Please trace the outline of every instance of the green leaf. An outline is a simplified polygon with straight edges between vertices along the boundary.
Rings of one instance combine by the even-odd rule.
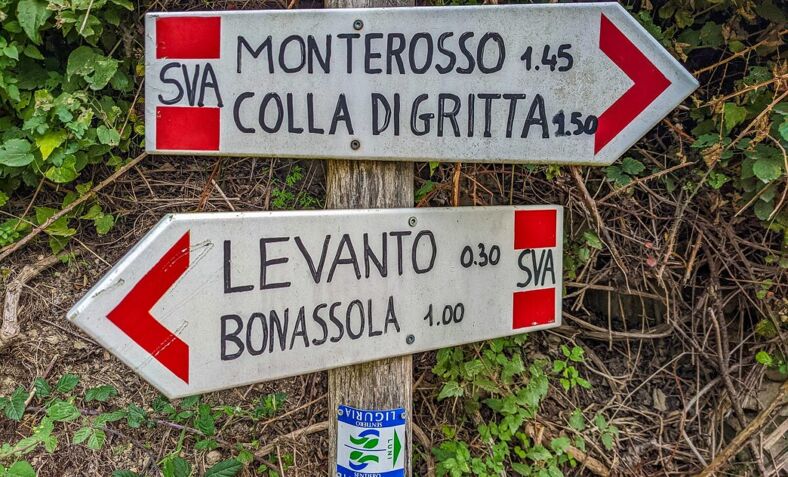
[[[31,151],[32,147],[28,141],[23,139],[10,139],[4,143],[0,149],[0,165],[3,165],[13,167],[23,167],[33,162],[34,156]]]
[[[52,13],[47,7],[47,2],[42,0],[20,0],[17,6],[17,19],[24,32],[34,43],[39,44],[41,40],[39,33],[39,28],[44,25]]]
[[[96,130],[98,138],[101,144],[113,146],[117,146],[120,142],[120,135],[118,131],[113,128],[109,128],[101,124]]]
[[[612,433],[604,432],[600,437],[600,439],[602,443],[606,450],[610,451],[613,450],[614,446],[614,436]]]
[[[40,398],[49,396],[51,393],[51,388],[45,379],[39,377],[34,380],[35,395]]]
[[[451,397],[459,397],[463,395],[464,391],[459,385],[456,381],[450,381],[446,382],[437,397],[438,400],[442,400]]]
[[[11,396],[5,407],[5,416],[14,421],[19,421],[24,414],[26,406],[25,402],[27,398],[27,392],[24,387],[18,386]]]
[[[73,444],[80,444],[86,441],[93,433],[93,429],[90,427],[83,427],[74,433],[72,441]]]
[[[71,403],[66,401],[58,400],[47,409],[47,416],[53,421],[71,421],[77,418],[81,415],[80,411]]]
[[[55,131],[50,131],[43,136],[35,140],[43,159],[47,159],[55,149],[61,145],[67,139],[67,132],[63,130],[57,130]]]
[[[215,434],[216,430],[211,408],[206,404],[200,404],[198,410],[198,415],[195,421],[195,427],[206,436],[211,436]]]
[[[36,473],[32,466],[28,462],[24,461],[18,461],[12,465],[7,470],[4,477],[36,477]]]
[[[635,176],[641,173],[645,169],[645,165],[641,161],[634,159],[630,157],[625,157],[621,163],[621,167],[623,171],[627,174],[631,176]]]
[[[549,460],[552,456],[548,450],[541,445],[537,445],[528,450],[527,454],[526,454],[528,458],[534,461],[544,461]]]
[[[56,389],[58,392],[65,393],[69,392],[74,389],[77,385],[79,381],[79,377],[73,374],[68,373],[62,376],[56,385]]]
[[[192,469],[190,463],[184,459],[178,456],[174,456],[165,460],[162,471],[165,477],[189,477]]]
[[[114,220],[114,216],[110,214],[103,214],[94,220],[94,225],[98,234],[103,235],[107,234],[112,228],[115,222]]]
[[[773,365],[774,361],[771,355],[767,352],[763,351],[759,351],[756,355],[755,358],[757,362],[765,366],[769,367]]]
[[[242,469],[242,464],[238,461],[234,459],[230,459],[216,464],[207,470],[203,477],[233,477]]]
[[[94,429],[94,431],[88,439],[87,442],[87,447],[92,450],[100,450],[103,446],[106,440],[106,436],[105,432],[101,429]],[[184,475],[188,477],[188,473]]]
[[[754,204],[753,210],[755,214],[759,219],[764,221],[768,220],[774,210],[774,206],[773,201],[765,202],[767,201],[759,200]]]
[[[731,179],[724,174],[719,172],[711,171],[709,174],[707,181],[708,185],[713,189],[718,190],[726,183]]]
[[[729,102],[724,104],[723,109],[724,124],[727,131],[731,131],[734,127],[744,121],[748,112],[745,108]]]
[[[552,440],[550,444],[551,449],[555,452],[560,454],[561,453],[565,453],[570,446],[570,441],[569,437],[565,436],[561,436]]]
[[[145,419],[145,411],[138,406],[132,403],[127,407],[126,412],[127,424],[132,428],[139,428]]]
[[[599,250],[603,250],[603,243],[595,232],[589,230],[583,233],[583,237],[587,245],[595,249]]]
[[[87,402],[94,401],[105,402],[112,397],[117,396],[118,392],[117,392],[116,388],[110,385],[103,385],[98,387],[88,389],[85,395],[85,401]]]
[[[117,470],[113,471],[112,476],[113,477],[141,477],[136,473],[132,471],[123,469],[125,470]]]
[[[58,167],[50,167],[45,173],[46,177],[56,183],[67,183],[72,181],[78,177],[78,174],[76,170],[76,158],[73,156],[67,156],[62,165]]]
[[[783,171],[783,164],[781,159],[773,156],[769,156],[767,157],[763,157],[756,159],[752,166],[753,173],[763,182],[766,183],[770,182],[780,177]]]
[[[111,58],[104,56],[91,47],[85,46],[80,46],[71,52],[69,56],[66,71],[67,77],[71,78],[74,75],[82,77],[93,90],[99,90],[104,88],[112,78],[117,70],[119,62]]]

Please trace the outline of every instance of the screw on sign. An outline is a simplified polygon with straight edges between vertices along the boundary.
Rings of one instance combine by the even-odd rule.
[[[557,326],[561,323],[562,209],[556,206],[340,210],[307,212],[179,214],[166,217],[69,312],[70,318],[166,395],[179,397],[336,367]]]
[[[146,99],[147,146],[148,152],[396,160],[610,164],[697,87],[697,81],[617,3],[445,8],[233,12],[155,13],[147,16]]]

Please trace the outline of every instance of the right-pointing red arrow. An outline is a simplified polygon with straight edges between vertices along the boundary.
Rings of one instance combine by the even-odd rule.
[[[149,311],[183,274],[189,266],[190,244],[190,235],[188,230],[142,278],[111,312],[106,317],[128,336],[174,374],[187,383],[189,382],[189,346],[155,319]]]
[[[672,84],[663,74],[605,15],[601,13],[600,38],[599,48],[635,83],[621,97],[599,116],[597,129],[595,135],[594,154],[598,153]]]

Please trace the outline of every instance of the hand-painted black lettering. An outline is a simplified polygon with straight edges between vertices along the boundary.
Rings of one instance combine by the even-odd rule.
[[[329,134],[334,135],[339,121],[344,121],[348,135],[352,135],[354,132],[351,119],[346,100],[345,94],[340,94],[337,103],[329,131]]]
[[[290,286],[292,282],[267,283],[267,271],[269,266],[287,263],[290,258],[283,257],[272,259],[268,259],[267,244],[274,243],[285,242],[289,241],[290,237],[273,237],[269,238],[260,238],[260,288],[261,290],[281,288],[285,288]]]
[[[324,265],[331,236],[330,235],[326,235],[323,245],[319,262],[317,267],[315,267],[311,254],[307,250],[302,241],[300,236],[294,237],[295,242],[307,263],[311,275],[315,283],[319,283],[322,277],[322,273]]]
[[[365,266],[365,278],[370,278],[370,262],[372,262],[377,269],[381,277],[385,278],[387,274],[388,263],[387,258],[387,235],[385,232],[381,234],[381,254],[382,260],[378,260],[377,256],[374,253],[369,243],[369,234],[364,232],[363,237],[364,259]]]
[[[515,116],[517,103],[518,100],[527,98],[525,94],[502,94],[503,99],[508,99],[510,103],[509,106],[509,111],[507,119],[506,130],[506,138],[511,138],[512,134],[513,124]]]
[[[267,93],[264,97],[259,108],[258,121],[263,130],[268,133],[276,133],[280,128],[284,119],[284,111],[281,99],[277,93]],[[273,100],[276,107],[276,119],[273,127],[269,127],[265,122],[267,109],[268,104]]]
[[[379,336],[384,333],[381,331],[375,331],[373,327],[372,310],[372,300],[368,299],[367,315],[368,321],[368,330],[369,328],[368,335],[370,337]]]
[[[495,32],[488,32],[482,36],[478,43],[477,50],[478,67],[481,72],[487,74],[494,73],[500,70],[503,66],[506,54],[504,41],[500,34]],[[484,59],[486,54],[486,45],[489,40],[494,41],[497,47],[498,52],[497,57],[497,61],[495,65],[491,67],[486,67]]]
[[[222,108],[223,104],[216,77],[213,69],[211,63],[207,63],[204,68],[201,82],[200,93],[198,102],[198,106],[203,107],[204,103],[205,90],[209,88],[213,89],[216,100],[216,106]]]
[[[233,116],[236,127],[240,132],[249,134],[250,133],[255,133],[255,128],[246,127],[241,123],[240,112],[241,105],[244,100],[254,97],[254,93],[250,92],[245,92],[240,94],[234,103],[233,110]]]
[[[467,41],[474,36],[474,32],[465,32],[460,35],[459,40],[459,46],[462,53],[465,57],[467,61],[467,67],[458,67],[456,70],[457,73],[462,74],[470,74],[474,71],[475,67],[475,60],[472,53],[468,50]]]
[[[393,105],[394,110],[393,114],[394,118],[394,124],[393,128],[394,136],[399,136],[400,130],[400,94],[395,92],[394,97],[394,107]]]
[[[454,94],[444,93],[440,93],[438,100],[437,137],[443,137],[443,131],[444,119],[448,118],[452,126],[453,132],[455,137],[460,137],[460,129],[456,117],[460,110],[460,98]],[[450,99],[453,103],[451,110],[447,111],[445,102]]]
[[[387,49],[386,74],[392,74],[392,61],[396,61],[398,68],[399,74],[405,74],[405,70],[402,55],[406,47],[405,35],[401,33],[390,33],[387,37]],[[397,46],[394,46],[394,39],[398,42]]]
[[[330,342],[339,342],[344,335],[344,330],[343,323],[336,317],[335,313],[335,309],[341,306],[341,302],[335,302],[330,306],[329,313],[329,317],[331,322],[337,327],[339,334],[330,338]]]
[[[468,94],[468,108],[467,137],[474,137],[475,110],[475,94]]]
[[[200,71],[200,65],[198,64],[195,65],[195,74],[190,79],[188,72],[188,66],[182,63],[181,67],[186,90],[187,101],[190,106],[194,106],[197,92],[197,84]]]
[[[365,319],[363,305],[360,300],[354,300],[350,302],[346,311],[345,324],[346,329],[349,337],[353,340],[359,339],[362,335],[364,331],[365,323]],[[360,319],[360,327],[358,333],[354,333],[351,324],[351,320],[353,312],[354,307],[358,307],[358,315]]]
[[[544,101],[541,95],[536,94],[532,103],[531,104],[528,115],[523,127],[521,138],[527,138],[531,126],[541,126],[542,132],[542,138],[547,139],[549,136],[548,126],[546,116]]]
[[[318,128],[314,125],[314,93],[307,93],[307,112],[308,132],[314,134],[324,134],[324,129]]]
[[[395,328],[398,334],[400,331],[400,326],[397,319],[395,307],[394,308],[393,296],[389,296],[387,306],[386,317],[384,325],[384,333],[388,333],[388,328],[391,323]]]
[[[352,264],[357,279],[361,279],[361,275],[356,253],[351,240],[348,234],[343,234],[339,244],[327,278],[327,283],[331,283],[337,266],[340,265]],[[342,254],[345,249],[347,249],[349,254],[349,258],[341,258]]]
[[[375,47],[372,44],[373,40],[378,40],[383,38],[383,33],[370,33],[365,35],[365,55],[364,57],[365,73],[370,74],[377,74],[382,73],[382,68],[373,68],[371,64],[373,60],[380,59],[382,56],[380,52],[374,50]]]
[[[296,339],[299,336],[303,338],[304,348],[309,348],[309,341],[306,328],[305,311],[304,307],[302,305],[299,310],[298,316],[294,325],[294,329],[291,338],[289,349],[292,350]]]
[[[220,359],[223,361],[233,360],[241,356],[244,351],[244,343],[238,336],[243,328],[243,323],[241,319],[238,315],[225,315],[220,318],[221,326]],[[227,348],[227,343],[228,341],[232,342],[237,349],[233,353],[228,353]],[[228,322],[231,321],[235,323],[235,330],[232,332],[228,332]]]
[[[160,93],[158,97],[159,102],[165,105],[170,105],[178,103],[183,98],[184,92],[182,86],[178,80],[167,76],[168,71],[174,68],[179,69],[181,65],[178,61],[165,64],[160,71],[159,78],[162,83],[174,85],[177,89],[177,94],[173,97],[169,99],[165,99]]]
[[[441,65],[436,63],[436,70],[441,74],[445,74],[449,72],[453,69],[456,64],[456,55],[452,50],[444,48],[444,43],[446,39],[454,35],[454,32],[444,32],[438,37],[437,46],[438,52],[442,54],[448,58],[448,63],[445,65]]]
[[[419,105],[429,98],[428,94],[420,94],[413,102],[410,121],[411,131],[415,136],[422,136],[429,133],[431,121],[434,117],[434,113],[427,113],[419,114]],[[422,121],[422,129],[419,129],[417,123],[417,118]]]
[[[268,65],[269,74],[274,74],[274,62],[272,48],[272,37],[270,35],[254,50],[243,36],[238,36],[237,39],[237,61],[236,59],[237,66],[236,70],[238,74],[242,74],[242,48],[246,49],[247,52],[251,54],[253,58],[257,59],[262,52],[267,48],[267,55],[266,57]]]
[[[254,289],[254,285],[246,285],[233,287],[231,281],[231,241],[226,239],[223,243],[223,249],[224,253],[223,258],[224,284],[224,292],[225,294],[249,291]]]
[[[418,274],[423,274],[429,272],[433,267],[436,259],[437,251],[437,247],[434,235],[430,230],[421,230],[415,237],[413,242],[411,258],[412,258],[412,264],[414,271]],[[430,246],[430,258],[429,263],[425,268],[421,268],[418,263],[419,249],[419,245],[421,238],[425,236],[429,238]]]
[[[432,63],[433,53],[433,40],[431,35],[426,32],[421,32],[413,35],[410,41],[408,58],[409,60],[409,66],[413,74],[424,74],[430,67]],[[424,51],[425,55],[423,64],[420,66],[416,66],[416,51]],[[419,43],[420,40],[424,40],[425,46],[423,50],[420,50]]]
[[[253,357],[261,354],[265,351],[268,344],[268,327],[265,315],[257,312],[251,315],[247,321],[246,328],[246,348]],[[253,335],[255,320],[259,321],[260,332],[259,339]],[[259,342],[259,347],[255,349],[254,344]]]
[[[526,287],[530,284],[533,277],[533,273],[527,262],[529,256],[533,255],[533,251],[530,249],[525,249],[519,254],[518,261],[518,265],[521,270],[525,272],[526,276],[525,281],[517,283],[517,287],[522,288]]]
[[[388,235],[395,237],[397,242],[397,254],[398,274],[401,276],[403,273],[403,237],[411,235],[411,231],[392,231]]]
[[[284,323],[281,322],[278,315],[275,310],[271,310],[269,314],[269,353],[272,353],[274,349],[274,340],[278,337],[280,351],[284,351],[286,348],[286,341],[289,324],[289,309],[285,308],[283,316],[284,316]]]
[[[484,130],[483,137],[491,137],[491,126],[492,108],[492,104],[493,100],[501,98],[501,94],[496,94],[482,93],[477,95],[480,99],[484,100]]]
[[[347,69],[347,73],[350,74],[352,73],[353,56],[353,41],[360,38],[360,34],[356,33],[342,33],[337,35],[337,38],[346,40],[346,49]]]
[[[325,73],[329,75],[330,69],[332,39],[331,35],[326,35],[325,46],[325,53],[321,55],[319,48],[315,39],[312,35],[308,35],[307,38],[308,60],[308,74],[314,74],[313,64],[315,59]]]
[[[304,40],[300,35],[290,35],[283,40],[279,48],[279,65],[282,70],[287,73],[295,73],[300,71],[306,64],[306,48]],[[286,61],[288,46],[294,42],[298,43],[299,48],[298,53],[299,62],[294,66],[289,66]]]
[[[377,93],[371,93],[372,109],[372,123],[373,135],[380,135],[380,133],[386,130],[389,125],[391,117],[391,108],[389,103],[383,94]],[[384,111],[383,125],[380,124],[379,116],[379,107],[382,106]]]
[[[293,100],[293,93],[287,93],[286,96],[287,114],[288,128],[288,132],[292,134],[299,134],[303,133],[304,129],[300,127],[295,127],[294,122],[295,114]]]
[[[328,337],[328,328],[325,319],[320,315],[320,311],[328,306],[327,304],[324,303],[317,305],[313,311],[312,317],[315,322],[320,326],[322,334],[319,339],[312,338],[312,344],[316,346],[322,345],[327,341]]]

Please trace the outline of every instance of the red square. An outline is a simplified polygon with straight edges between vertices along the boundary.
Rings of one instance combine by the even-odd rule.
[[[213,107],[189,107],[157,106],[156,111],[156,149],[163,150],[206,151],[218,151],[220,139],[220,109]]]
[[[221,17],[158,17],[156,21],[156,59],[220,59],[221,29]]]
[[[556,305],[555,300],[555,296],[556,292],[555,288],[542,289],[518,292],[513,293],[513,329],[530,327],[547,324],[555,322]]]
[[[553,209],[546,210],[519,210],[515,211],[514,224],[514,249],[524,249],[547,248],[556,247],[556,223],[557,211]]]

